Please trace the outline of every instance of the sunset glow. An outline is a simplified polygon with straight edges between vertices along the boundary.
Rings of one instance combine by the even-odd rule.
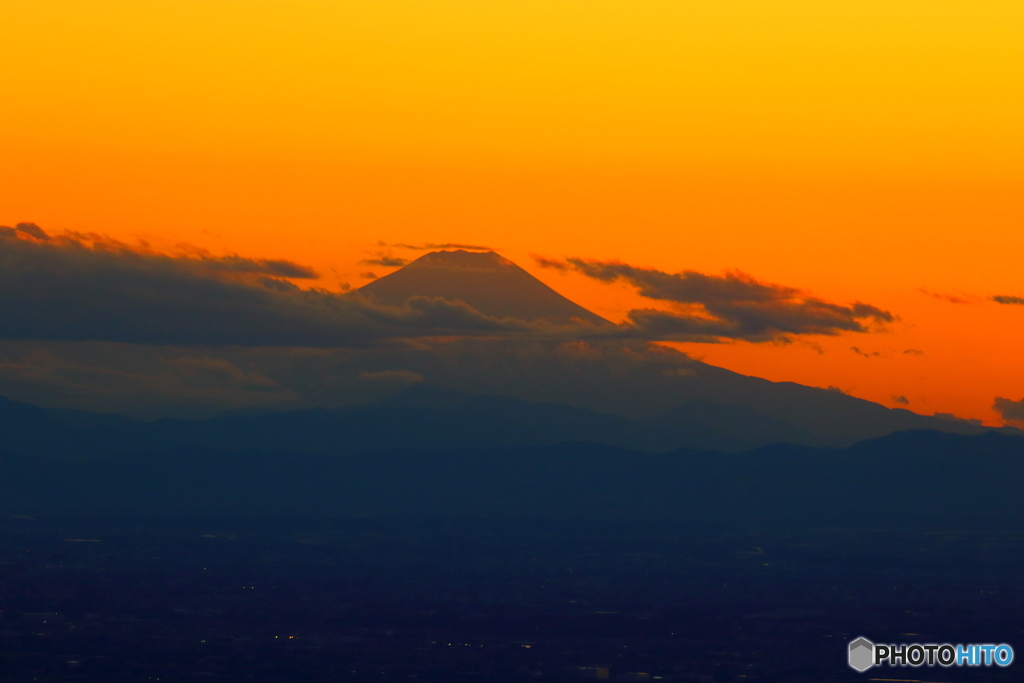
[[[726,0],[721,2],[378,0],[374,2],[193,0],[104,1],[6,0],[0,8],[5,48],[0,56],[6,102],[0,113],[0,225],[34,222],[50,233],[96,233],[165,254],[190,250],[263,259],[284,259],[312,267],[320,277],[301,287],[356,288],[397,268],[366,262],[417,258],[419,245],[453,243],[490,247],[582,306],[617,323],[635,308],[667,308],[620,282],[609,284],[540,266],[535,257],[614,260],[667,272],[737,272],[841,305],[863,302],[892,313],[896,319],[865,332],[793,336],[786,342],[669,343],[704,361],[750,375],[839,390],[889,406],[1000,423],[994,398],[1024,399],[1024,305],[995,302],[993,296],[1024,297],[1024,6],[1016,0],[863,0],[852,2]]]

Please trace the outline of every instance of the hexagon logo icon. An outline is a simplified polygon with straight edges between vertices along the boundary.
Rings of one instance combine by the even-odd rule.
[[[874,652],[874,644],[865,638],[861,637],[849,643],[848,662],[850,667],[859,672],[863,672],[873,666]]]

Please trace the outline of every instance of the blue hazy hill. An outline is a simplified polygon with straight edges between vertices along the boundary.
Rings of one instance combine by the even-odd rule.
[[[749,407],[695,399],[658,415],[630,417],[557,403],[533,403],[512,397],[479,395],[420,383],[379,402],[332,409],[320,408],[249,415],[229,415],[203,420],[163,419],[151,422],[73,410],[49,410],[0,398],[0,453],[81,461],[126,453],[193,447],[237,451],[260,449],[332,455],[396,448],[437,449],[539,446],[578,441],[652,453],[682,448],[736,453],[776,443],[791,443],[812,446],[832,446],[838,444],[814,432]],[[989,431],[983,427],[904,413],[913,416],[903,429],[927,427],[977,434]]]
[[[737,454],[683,449],[655,455],[587,442],[507,448],[401,449],[330,455],[261,450],[237,452],[197,448],[119,455],[80,463],[25,456],[0,458],[0,509],[7,514],[54,515],[133,515],[186,517],[356,517],[486,519],[503,518],[600,519],[674,519],[745,525],[841,526],[863,528],[1019,529],[1024,519],[1024,437],[991,433],[969,436],[927,431],[901,432],[839,450],[779,444]]]

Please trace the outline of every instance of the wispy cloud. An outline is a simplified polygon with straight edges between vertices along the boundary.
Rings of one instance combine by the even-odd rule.
[[[1006,422],[1024,422],[1024,399],[1016,401],[1007,398],[997,397],[994,400],[993,408]]]
[[[996,295],[991,297],[991,300],[1001,304],[1018,305],[1024,305],[1024,297],[1003,295]]]
[[[50,239],[47,233],[34,223],[26,222],[24,223],[19,223],[13,228],[6,226],[0,226],[0,236],[14,237],[27,236],[43,241],[47,241]]]
[[[453,249],[457,250],[480,251],[491,251],[494,249],[488,246],[460,243],[428,243],[417,245],[402,243],[389,244],[381,243],[380,246],[390,246],[395,248],[420,251],[433,250],[448,250]]]
[[[933,412],[933,417],[952,422],[968,424],[979,426],[983,426],[983,420],[972,418],[961,418],[952,413],[942,412]]]
[[[386,370],[388,371],[366,372],[358,373],[357,377],[362,380],[406,383],[415,383],[424,381],[424,377],[421,373],[405,370]]]
[[[792,287],[762,282],[742,272],[731,272],[720,275],[709,275],[693,271],[670,273],[650,268],[638,267],[616,261],[601,261],[578,258],[556,259],[534,256],[540,267],[576,272],[605,283],[625,282],[633,286],[642,297],[669,303],[675,310],[640,309],[631,311],[627,317],[636,328],[654,337],[685,338],[702,341],[726,338],[753,341],[784,341],[788,335],[834,335],[843,332],[866,332],[872,324],[883,324],[895,320],[895,316],[889,312],[868,304],[858,302],[846,306],[825,301]]]
[[[365,259],[361,261],[362,264],[371,265],[375,265],[383,267],[400,267],[406,265],[409,261],[408,259],[390,256],[383,256],[373,259]]]
[[[920,288],[918,291],[927,296],[939,300],[954,304],[963,305],[973,303],[970,299],[964,296],[940,292],[936,292],[925,288]]]

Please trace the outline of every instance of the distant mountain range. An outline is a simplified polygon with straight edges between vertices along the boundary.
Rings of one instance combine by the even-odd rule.
[[[743,524],[930,526],[945,528],[1018,527],[1022,523],[1024,439],[1019,430],[920,415],[823,389],[741,375],[647,342],[611,341],[464,339],[433,344],[393,345],[340,356],[327,372],[351,394],[321,394],[318,404],[372,395],[381,400],[342,407],[227,415],[201,420],[164,419],[148,422],[117,415],[39,407],[0,398],[0,511],[9,514],[143,514],[185,516],[297,515],[486,518],[608,518],[688,519]],[[608,322],[566,299],[496,253],[432,252],[356,293],[393,305],[415,296],[437,296],[466,303],[491,316],[604,325]]]
[[[208,416],[239,406],[305,407],[301,410],[190,421],[168,419],[150,423],[73,411],[41,411],[13,403],[0,404],[1,449],[82,457],[186,445],[234,449],[271,447],[325,453],[396,447],[491,447],[552,444],[572,439],[654,452],[686,447],[736,452],[776,442],[839,447],[902,430],[929,429],[974,435],[990,429],[967,421],[928,416],[884,406],[835,391],[748,376],[703,363],[673,349],[641,340],[581,338],[569,335],[450,337],[321,350],[297,349],[182,348],[98,343],[70,347],[50,348],[39,371],[23,369],[3,375],[0,390],[23,400],[143,416]],[[495,252],[455,251],[432,252],[352,293],[390,305],[425,296],[461,301],[492,317],[590,323],[576,330],[594,333],[610,323],[564,297]]]
[[[716,404],[699,398],[657,416],[631,418],[567,405],[529,402],[505,396],[477,395],[425,384],[416,384],[380,402],[331,410],[321,408],[247,416],[237,415],[196,421],[172,419],[143,422],[124,417],[69,410],[48,410],[0,398],[0,453],[67,460],[87,460],[129,453],[189,447],[232,451],[279,450],[312,454],[336,455],[395,448],[437,449],[545,446],[568,442],[585,442],[651,453],[687,448],[736,453],[775,443],[830,446],[837,442],[799,426],[741,405]],[[949,422],[876,406],[882,416],[899,418],[890,422],[893,428],[941,427],[943,431],[978,434],[989,430],[967,423]]]
[[[758,527],[840,526],[867,529],[1020,530],[1024,517],[1024,437],[991,433],[967,436],[928,431],[900,432],[839,450],[778,444],[735,455],[684,449],[654,455],[584,442],[496,449],[466,448],[448,450],[396,449],[340,455],[324,455],[265,450],[235,451],[191,448],[112,456],[80,463],[21,455],[0,457],[0,513],[36,515],[141,515],[184,517],[359,517],[464,519],[628,519],[679,520]]]

